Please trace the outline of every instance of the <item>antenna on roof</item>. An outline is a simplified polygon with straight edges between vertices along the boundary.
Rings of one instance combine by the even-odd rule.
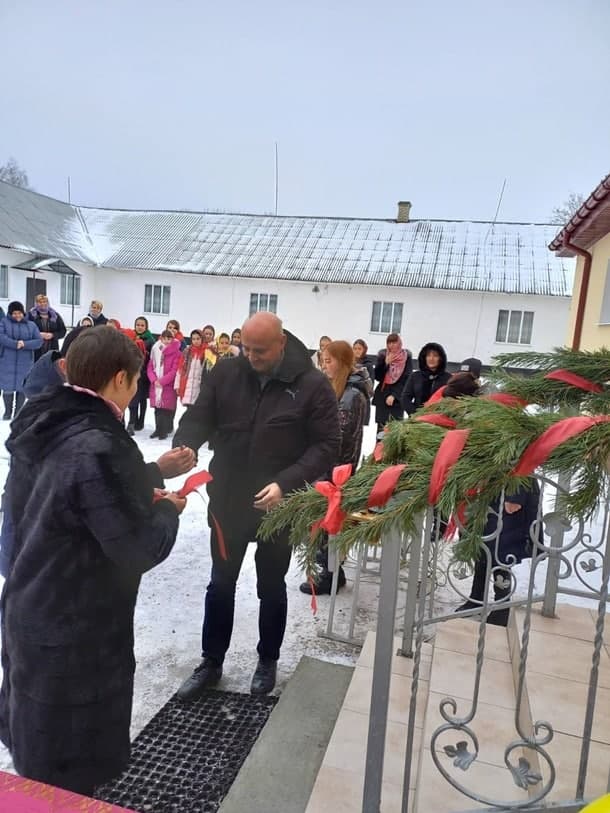
[[[494,224],[496,223],[500,208],[504,193],[507,181],[506,177],[503,182],[495,214],[492,222]]]
[[[278,151],[278,143],[276,140],[275,145],[275,211],[274,209],[276,217],[278,213],[278,205],[279,183],[279,174]]]

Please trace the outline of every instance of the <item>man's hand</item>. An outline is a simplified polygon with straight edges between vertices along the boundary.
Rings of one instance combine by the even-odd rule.
[[[259,492],[255,496],[254,507],[259,510],[264,511],[269,511],[281,502],[283,495],[282,491],[279,485],[275,482],[266,486]]]
[[[507,514],[513,514],[517,512],[522,509],[522,504],[505,501],[504,505],[504,509]]]
[[[195,465],[195,454],[193,450],[185,446],[181,446],[170,450],[166,452],[157,460],[157,464],[164,479],[169,479],[185,473],[191,470]]]
[[[392,407],[395,401],[394,395],[390,395],[386,397],[385,402],[388,407]]]
[[[173,503],[179,514],[181,514],[185,507],[187,502],[186,498],[182,498],[178,496],[178,494],[171,492],[165,494],[162,498],[168,500]]]

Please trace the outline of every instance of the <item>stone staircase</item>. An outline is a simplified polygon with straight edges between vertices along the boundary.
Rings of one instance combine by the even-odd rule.
[[[556,619],[546,619],[534,610],[520,723],[525,731],[531,731],[533,720],[549,720],[556,734],[546,748],[558,771],[548,803],[574,799],[595,629],[592,611],[559,604]],[[488,625],[478,705],[471,726],[479,741],[479,756],[466,769],[454,764],[459,742],[466,741],[468,753],[473,754],[472,741],[462,732],[448,730],[439,736],[435,749],[445,770],[478,798],[526,804],[541,786],[539,782],[520,789],[504,762],[506,746],[519,738],[515,726],[515,713],[523,612],[513,613],[508,629]],[[424,644],[418,699],[414,751],[409,794],[409,811],[421,813],[455,813],[489,807],[455,790],[433,763],[430,747],[432,734],[444,721],[438,708],[444,697],[454,697],[460,718],[471,712],[475,672],[478,623],[457,619],[438,625],[433,642]],[[349,813],[361,810],[375,635],[370,632],[362,650],[306,809],[307,813]],[[381,810],[385,813],[399,813],[401,805],[412,661],[395,655],[393,660]],[[606,792],[610,767],[610,656],[604,645],[601,655],[598,693],[585,797],[594,798]],[[548,778],[547,763],[530,750],[515,749],[508,757],[516,767],[521,757],[530,761],[530,774],[539,773],[544,783]]]

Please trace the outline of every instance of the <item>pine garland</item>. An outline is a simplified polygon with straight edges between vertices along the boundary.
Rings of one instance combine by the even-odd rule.
[[[606,384],[610,379],[610,350],[587,353],[560,349],[551,354],[524,353],[503,355],[497,361],[504,367],[538,369],[531,376],[522,377],[498,367],[493,377],[502,389],[538,406],[528,410],[508,406],[483,398],[442,399],[420,414],[440,414],[451,418],[459,429],[469,429],[467,442],[458,460],[449,473],[435,507],[446,520],[461,504],[466,508],[467,525],[453,549],[454,558],[472,562],[478,555],[489,506],[504,491],[510,493],[526,483],[529,478],[514,476],[513,469],[528,447],[558,421],[578,411],[588,414],[606,415],[610,414],[610,398]],[[368,459],[342,489],[341,508],[348,516],[335,541],[340,556],[344,556],[357,543],[376,544],[392,527],[406,533],[414,533],[417,520],[427,508],[432,467],[440,445],[448,429],[412,419],[389,424],[384,440],[383,462]],[[545,469],[556,476],[562,473],[572,478],[572,493],[566,498],[564,507],[568,516],[589,518],[595,511],[605,486],[610,448],[610,422],[598,424],[558,446],[546,460]],[[287,527],[298,558],[308,575],[315,571],[315,554],[321,538],[320,532],[311,530],[325,515],[328,503],[325,497],[311,487],[288,496],[262,523],[261,538],[270,538]],[[366,509],[369,496],[377,478],[389,465],[405,464],[390,502],[373,514]],[[544,376],[556,369],[568,370],[601,386],[604,392],[595,394]]]

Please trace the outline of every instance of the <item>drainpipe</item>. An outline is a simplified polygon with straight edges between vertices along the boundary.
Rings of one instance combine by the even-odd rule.
[[[581,337],[588,292],[592,262],[592,257],[591,253],[574,245],[569,241],[569,237],[564,238],[563,247],[570,250],[584,258],[584,262],[576,316],[572,344],[572,350],[580,350]]]

